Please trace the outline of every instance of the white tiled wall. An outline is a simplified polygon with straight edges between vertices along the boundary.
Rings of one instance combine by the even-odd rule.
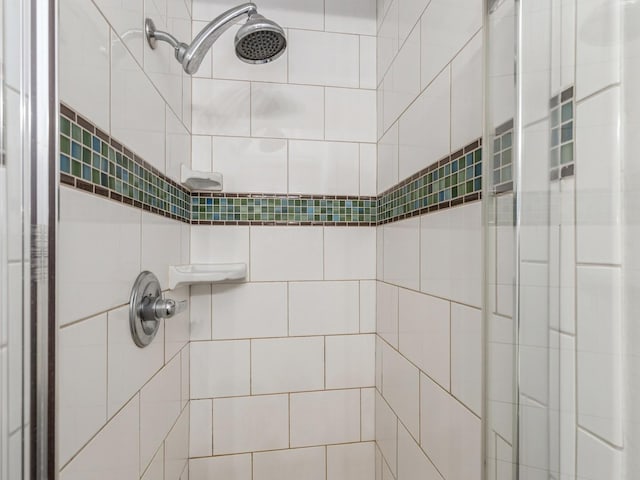
[[[479,202],[388,224],[377,228],[377,280],[376,411],[377,479],[479,479],[481,475],[481,403],[482,381],[481,361],[482,249],[482,210]],[[482,2],[478,0],[380,0],[378,4],[378,123],[377,189],[379,193],[482,136],[483,113],[482,86]]]

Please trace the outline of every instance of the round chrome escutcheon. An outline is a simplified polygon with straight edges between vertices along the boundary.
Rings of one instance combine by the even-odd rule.
[[[153,305],[156,300],[161,296],[161,289],[160,284],[157,278],[152,272],[144,271],[137,278],[132,289],[130,298],[129,311],[130,328],[133,339],[137,346],[142,348],[148,345],[154,338],[158,330],[160,323],[159,319],[155,318],[144,319],[143,312],[146,306]]]

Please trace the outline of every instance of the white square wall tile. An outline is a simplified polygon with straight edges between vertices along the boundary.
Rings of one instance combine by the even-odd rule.
[[[60,100],[85,115],[100,128],[108,132],[110,127],[109,122],[110,109],[109,54],[111,39],[109,26],[93,4],[77,0],[66,0],[60,3],[60,32],[59,41],[60,63]]]
[[[301,30],[290,30],[288,41],[289,63],[289,82],[297,84],[304,84],[355,88],[359,88],[359,37],[355,35]]]
[[[218,399],[214,400],[214,455],[220,455],[243,452],[251,452],[289,448],[289,407],[288,395],[267,395],[263,396]]]
[[[166,110],[166,161],[165,171],[167,176],[179,183],[181,176],[181,167],[184,163],[188,168],[191,155],[191,136],[189,132],[183,124],[167,105]]]
[[[190,407],[186,407],[167,436],[164,443],[164,480],[179,480],[181,475],[188,463],[189,453]]]
[[[201,400],[190,400],[190,419],[189,442],[189,457],[204,457],[212,455],[213,435],[213,404],[211,399],[205,399]]]
[[[189,464],[189,480],[210,480],[214,478],[222,478],[238,480],[251,480],[252,474],[251,454],[245,454],[243,455],[233,455],[217,457],[190,459]]]
[[[339,445],[327,447],[327,480],[373,480],[375,476],[375,443],[371,442],[366,442],[347,445]]]
[[[607,478],[624,478],[623,468],[623,453],[613,448],[582,429],[578,428],[577,433],[577,478],[581,480],[597,480]]]
[[[309,338],[290,338],[255,340],[251,340],[251,393],[255,395],[259,394],[314,390],[320,390],[324,388],[325,374],[324,364],[325,356],[325,342],[323,337],[311,337]]]
[[[95,196],[65,187],[60,189],[59,258],[58,280],[59,284],[59,308],[60,326],[128,302],[132,280],[136,278],[140,270],[140,224],[141,214],[139,210],[123,206]],[[96,256],[93,250],[96,245],[101,245],[101,254]],[[93,272],[100,272],[100,276],[96,276]],[[136,244],[136,248],[129,247]]]
[[[288,193],[293,193],[327,195],[356,195],[359,190],[359,147],[358,143],[306,141],[298,141],[290,140],[289,145]]]
[[[376,305],[377,303],[376,312],[376,333],[396,348],[398,347],[398,314],[399,296],[398,287],[382,282],[377,282]]]
[[[475,413],[480,416],[482,411],[482,319],[481,310],[451,303],[451,393]]]
[[[246,82],[192,78],[193,97],[192,118],[192,130],[193,134],[212,135],[227,135],[250,136],[250,126],[251,90],[250,83]]]
[[[409,480],[439,480],[442,478],[440,474],[404,426],[400,424],[398,427],[398,477]]]
[[[451,99],[450,70],[448,66],[402,115],[399,122],[399,179],[404,179],[423,169],[446,156],[451,152],[450,143],[450,113]]]
[[[397,285],[417,290],[420,285],[420,220],[418,216],[385,225],[383,246],[384,252],[384,281]]]
[[[178,356],[168,364],[141,389],[140,398],[140,472],[144,471],[150,462],[155,452],[160,446],[179,416],[181,409],[181,366],[180,357]]]
[[[237,285],[217,285],[212,287],[213,333],[213,339],[226,339],[272,337],[281,337],[287,335],[287,283],[281,283],[269,282],[267,283],[249,283]]]
[[[290,398],[291,446],[295,447],[354,442],[360,440],[360,390],[355,389],[351,390],[339,390],[318,392],[291,394]]]
[[[348,227],[326,227],[324,231],[324,264],[325,280],[375,279],[375,274],[376,236],[375,227],[362,227],[358,228]]]
[[[60,330],[59,335],[59,420],[59,464],[63,465],[100,429],[107,419],[107,342],[106,313]]]
[[[269,452],[257,453],[253,455],[253,480],[277,480],[299,478],[303,478],[306,480],[326,480],[326,472],[325,447],[313,447]]]
[[[452,63],[451,70],[451,151],[455,151],[467,145],[482,136],[483,114],[483,78],[482,55],[482,32],[478,32],[473,38],[455,58]]]
[[[376,93],[372,90],[364,90],[333,88],[328,87],[325,91],[325,100],[326,116],[325,120],[326,140],[332,140],[366,142],[376,142]]]
[[[199,340],[210,340],[212,337],[212,306],[211,285],[206,284],[204,285],[192,285],[190,288],[190,300],[189,304],[190,310],[190,338],[192,341]]]
[[[312,139],[324,139],[324,87],[311,86],[260,83],[251,83],[251,135],[257,137]]]
[[[414,437],[418,438],[420,430],[420,371],[395,350],[386,345],[383,350],[382,363],[382,393],[391,407],[403,423],[410,431]]]
[[[379,195],[399,182],[399,134],[398,123],[395,123],[385,134],[379,141],[377,151],[377,192]]]
[[[212,171],[212,162],[213,154],[212,137],[207,135],[192,135],[191,139],[192,143],[191,152],[192,150],[191,161],[191,168],[193,169],[207,172]]]
[[[377,75],[378,85],[382,81],[399,47],[398,42],[399,16],[398,7],[399,1],[389,1],[389,7],[384,16],[380,15],[382,22],[378,31],[377,39],[378,43],[377,50]]]
[[[89,478],[97,480],[128,479],[138,479],[140,474],[138,450],[140,438],[139,425],[139,417],[140,405],[138,396],[136,396],[111,420],[71,462],[64,467],[60,473],[60,480],[85,480]]]
[[[230,341],[192,342],[190,346],[190,390],[192,399],[233,396],[248,395],[250,390],[250,340]]]
[[[179,265],[181,258],[181,222],[158,215],[142,211],[141,266],[141,270],[147,270],[153,272],[157,277],[163,290],[168,288],[168,273],[170,265]]]
[[[374,280],[364,280],[360,282],[360,333],[376,333],[376,298],[377,282]]]
[[[376,390],[375,399],[375,421],[376,441],[384,458],[386,465],[387,463],[394,474],[397,472],[398,418],[383,397]]]
[[[330,389],[339,388],[370,387],[375,385],[375,334],[363,335],[331,336],[326,338],[326,388]]]
[[[137,347],[131,338],[131,333],[129,323],[129,312],[127,306],[108,312],[108,415],[112,416],[164,365],[164,322],[162,322],[153,342],[144,349]]]
[[[360,36],[360,88],[369,89],[374,89],[377,87],[376,70],[376,52],[377,44],[376,37],[370,36]]]
[[[159,448],[147,469],[144,473],[140,480],[159,480],[164,478],[164,448]]]
[[[431,0],[398,0],[399,32],[399,43],[402,45],[416,25],[418,25],[418,32],[420,19],[426,7],[427,7]],[[419,69],[419,62],[416,61],[416,63]]]
[[[323,227],[279,227],[269,226],[267,227],[251,227],[251,278],[255,281],[303,280],[319,280],[323,278]]]
[[[450,303],[444,300],[400,288],[399,295],[399,351],[444,388],[449,389],[450,379]]]
[[[244,192],[283,193],[287,191],[287,141],[282,139],[262,139],[227,137],[213,137],[213,171],[222,172],[225,192]]]
[[[377,192],[377,145],[362,143],[360,146],[360,174],[359,191],[361,196],[376,196]]]
[[[459,480],[480,479],[482,470],[481,447],[481,420],[468,410],[453,397],[443,390],[424,375],[421,375],[421,437],[420,442],[422,447],[445,478],[453,480]],[[459,455],[461,451],[465,452],[464,456]]]
[[[289,284],[289,334],[293,336],[306,335],[322,335],[359,333],[359,302],[358,298],[359,284],[355,282],[302,282]]]
[[[243,226],[191,226],[191,263],[244,263],[249,264],[249,227]]]
[[[376,388],[363,388],[361,391],[361,441],[370,441],[375,440],[375,396]]]
[[[348,3],[340,0],[326,0],[324,13],[325,17],[325,31],[340,32],[365,35],[376,35],[376,2],[371,0],[350,0]]]

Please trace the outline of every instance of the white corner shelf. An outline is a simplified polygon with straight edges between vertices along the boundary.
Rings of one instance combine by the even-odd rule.
[[[223,188],[223,178],[221,173],[213,172],[207,172],[192,170],[183,164],[181,167],[181,183],[191,189],[198,191],[213,191],[220,192]]]
[[[247,273],[247,265],[244,263],[235,263],[231,264],[196,264],[173,266],[169,266],[169,288],[173,290],[179,286],[197,284],[203,284],[219,282],[231,280],[240,280],[245,278]]]

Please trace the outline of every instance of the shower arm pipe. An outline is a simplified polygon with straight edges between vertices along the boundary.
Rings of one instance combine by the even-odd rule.
[[[196,72],[209,49],[221,35],[233,25],[234,20],[243,15],[251,16],[257,12],[257,6],[253,3],[245,3],[226,11],[207,24],[194,39],[190,45],[179,41],[172,35],[166,32],[156,30],[151,20],[147,19],[145,27],[151,48],[155,48],[155,41],[158,40],[168,43],[174,48],[176,58],[182,65],[186,73],[191,75]]]

